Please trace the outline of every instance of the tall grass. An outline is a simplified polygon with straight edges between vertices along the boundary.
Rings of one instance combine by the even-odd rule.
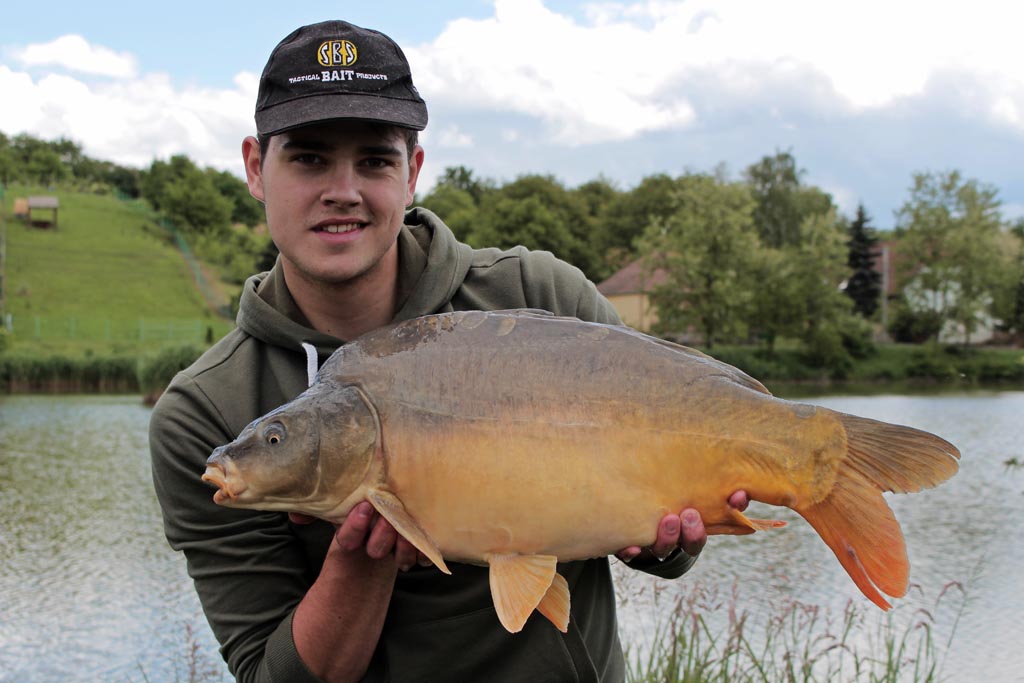
[[[649,641],[627,647],[627,682],[632,683],[810,683],[820,681],[851,683],[937,683],[942,680],[942,666],[967,599],[959,582],[945,586],[929,610],[919,609],[908,615],[899,606],[886,614],[863,602],[848,602],[842,612],[786,598],[765,614],[753,614],[743,607],[736,588],[726,597],[695,583],[672,599],[666,616],[658,623]],[[951,609],[955,610],[948,634],[940,633],[936,613]],[[654,602],[664,602],[664,596],[654,595]]]

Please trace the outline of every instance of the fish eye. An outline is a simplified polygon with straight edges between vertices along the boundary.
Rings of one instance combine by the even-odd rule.
[[[285,435],[283,428],[280,424],[276,423],[268,426],[264,434],[265,441],[270,445],[275,445],[283,441]]]

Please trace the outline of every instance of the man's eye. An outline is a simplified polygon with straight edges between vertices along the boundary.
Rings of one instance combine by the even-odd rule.
[[[293,161],[302,164],[317,164],[322,163],[322,159],[318,155],[309,153],[311,154],[300,154],[293,157]]]
[[[382,168],[390,165],[389,160],[382,158],[368,158],[363,161],[363,165],[374,168]]]

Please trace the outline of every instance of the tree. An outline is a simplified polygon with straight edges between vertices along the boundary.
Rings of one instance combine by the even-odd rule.
[[[585,202],[550,175],[524,175],[485,196],[470,240],[471,244],[509,247],[520,244],[529,248],[547,250],[578,267],[593,280],[601,273],[601,259],[591,239],[592,225]]]
[[[834,210],[824,214],[810,214],[800,225],[799,245],[791,248],[791,257],[795,264],[795,280],[803,315],[802,328],[799,332],[805,353],[813,364],[839,371],[845,370],[850,361],[844,342],[846,337],[857,329],[852,323],[852,300],[841,291],[841,284],[848,274],[847,261],[848,251],[845,227]]]
[[[208,167],[205,172],[209,177],[214,187],[233,204],[230,219],[231,223],[239,223],[249,227],[253,227],[265,221],[265,214],[263,205],[250,194],[246,183],[232,173],[225,171],[218,171]]]
[[[617,194],[607,205],[604,211],[595,218],[593,239],[609,271],[613,271],[627,264],[637,251],[637,241],[653,221],[664,221],[675,212],[677,184],[675,179],[666,174],[656,174],[642,179],[638,185],[631,190]]]
[[[1001,203],[994,188],[972,179],[965,179],[956,170],[947,172],[915,174],[909,198],[897,213],[898,227],[902,234],[899,248],[905,265],[901,273],[908,296],[907,304],[913,310],[931,310],[941,319],[958,325],[966,344],[984,315],[990,313],[999,283],[1008,268],[1007,255],[998,247],[1002,224],[999,211]]]
[[[1018,218],[1008,230],[1000,235],[1000,251],[1007,255],[1007,268],[994,298],[993,307],[994,316],[1000,320],[1003,329],[1016,335],[1020,339],[1024,339],[1024,218]]]
[[[162,209],[179,230],[187,234],[209,235],[224,232],[229,228],[233,204],[217,190],[209,176],[194,168],[184,175],[169,182],[163,189]]]
[[[856,217],[849,228],[848,255],[847,263],[851,271],[845,292],[853,301],[856,312],[865,318],[870,318],[877,310],[882,293],[881,280],[881,273],[875,268],[878,240],[873,229],[869,225],[870,219],[867,215],[863,205],[858,205]]]
[[[655,220],[648,226],[640,243],[640,250],[648,270],[662,269],[667,279],[650,294],[659,316],[658,331],[663,334],[679,333],[692,326],[702,335],[708,349],[724,338],[745,336],[752,294],[756,286],[752,279],[753,268],[760,246],[753,222],[755,202],[747,186],[709,175],[691,174],[678,178],[674,200],[677,210],[664,220]]]
[[[746,169],[744,176],[751,189],[756,200],[754,219],[764,246],[777,248],[798,243],[800,234],[800,227],[804,219],[811,215],[827,213],[833,206],[831,196],[815,187],[805,187],[800,181],[805,172],[797,167],[796,160],[790,152],[777,152],[772,156],[766,156]]]
[[[464,242],[469,240],[475,225],[479,208],[470,192],[454,185],[445,183],[437,183],[430,192],[416,202],[421,206],[437,214],[453,232],[457,239]]]

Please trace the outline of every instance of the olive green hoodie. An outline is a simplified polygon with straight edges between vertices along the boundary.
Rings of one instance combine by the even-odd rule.
[[[154,409],[150,429],[153,476],[169,542],[174,549],[183,551],[200,600],[232,673],[241,681],[317,681],[299,659],[290,630],[293,611],[317,576],[334,532],[326,521],[306,526],[292,525],[285,514],[225,509],[212,503],[212,488],[200,481],[208,456],[215,447],[232,440],[249,422],[298,395],[307,385],[307,359],[301,343],[314,344],[321,362],[344,341],[313,330],[289,294],[279,266],[248,280],[242,293],[236,329],[175,378]],[[506,633],[492,606],[486,568],[449,563],[454,575],[448,577],[432,567],[411,569],[397,578],[383,631],[365,681],[510,681],[622,681],[624,665],[615,617],[615,601],[608,562],[604,558],[559,566],[571,588],[572,618],[567,635],[534,614],[519,634]],[[400,303],[396,321],[441,311],[534,308],[597,322],[619,323],[615,311],[579,270],[545,253],[520,248],[475,250],[460,242],[430,211],[413,209],[399,237]],[[683,555],[644,570],[663,576],[679,576],[693,560]]]

